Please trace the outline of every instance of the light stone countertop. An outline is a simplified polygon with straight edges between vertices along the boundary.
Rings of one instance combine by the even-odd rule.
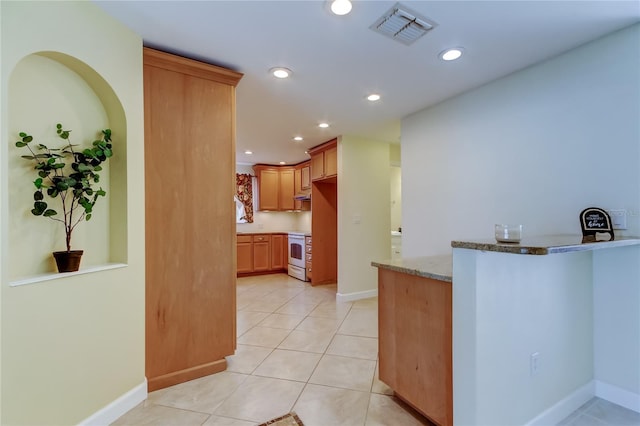
[[[640,237],[618,237],[613,241],[606,241],[583,243],[581,235],[550,235],[525,238],[519,243],[498,243],[494,240],[460,241],[452,241],[450,245],[454,248],[462,248],[476,250],[529,255],[542,255],[602,249],[635,245],[640,245]]]
[[[441,281],[452,282],[452,255],[439,255],[434,256],[411,258],[404,258],[371,263],[372,266],[397,272]]]
[[[258,230],[256,231],[237,231],[236,234],[239,235],[253,235],[276,234],[291,234],[303,236],[311,236],[311,232],[299,231],[274,231],[262,230]]]

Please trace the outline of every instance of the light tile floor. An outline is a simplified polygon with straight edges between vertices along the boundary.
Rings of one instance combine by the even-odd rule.
[[[237,279],[237,323],[238,345],[235,355],[227,357],[228,367],[226,371],[150,393],[146,400],[116,421],[113,425],[248,426],[264,422],[293,410],[297,413],[306,426],[366,426],[381,425],[398,426],[431,425],[391,395],[392,391],[377,378],[377,298],[338,304],[335,299],[336,285],[315,287],[282,274]],[[562,422],[561,425],[640,425],[640,415],[605,401],[594,398]]]

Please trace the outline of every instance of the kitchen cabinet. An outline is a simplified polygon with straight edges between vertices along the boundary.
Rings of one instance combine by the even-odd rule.
[[[398,272],[387,269],[379,268],[378,272],[379,326],[379,372],[380,380],[387,384],[397,396],[407,402],[438,425],[449,426],[453,424],[452,325],[452,283]]]
[[[263,211],[287,211],[294,210],[294,184],[295,172],[292,167],[283,167],[264,165],[255,165],[253,168],[258,180],[258,210]]]
[[[236,255],[235,214],[232,200],[235,184],[235,88],[243,74],[215,66],[143,47],[144,96],[145,214],[145,371],[149,392],[227,369],[225,356],[233,355],[236,344]],[[207,182],[206,198],[202,196],[201,182]],[[188,149],[176,141],[189,140]],[[211,167],[211,160],[215,158],[215,167]]]
[[[238,235],[237,238],[237,273],[248,273],[253,272],[253,240],[252,236]]]
[[[295,176],[294,169],[290,168],[281,168],[279,171],[280,182],[279,183],[279,210],[289,211],[294,209],[294,178]]]
[[[288,265],[288,238],[286,234],[278,233],[259,233],[255,234],[238,234],[236,247],[237,257],[237,276],[244,276],[261,274],[286,272]]]
[[[258,236],[253,236],[253,271],[256,272],[267,271],[271,269],[271,250],[270,235],[262,235]]]
[[[333,178],[337,176],[337,140],[335,139],[309,150],[309,154],[311,155],[310,166],[310,170],[311,180],[314,181]]]
[[[304,190],[310,190],[311,188],[311,178],[310,171],[311,167],[310,162],[303,163],[303,165],[301,169],[301,189]]]
[[[271,237],[271,270],[281,270],[286,268],[288,261],[288,254],[286,254],[287,235],[281,234],[273,234]]]

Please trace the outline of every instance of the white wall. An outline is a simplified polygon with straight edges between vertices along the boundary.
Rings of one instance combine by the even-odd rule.
[[[283,232],[292,231],[311,232],[311,211],[293,212],[261,212],[257,210],[257,195],[258,189],[257,184],[253,187],[254,205],[254,222],[250,223],[236,224],[237,232]],[[251,165],[237,164],[235,173],[255,175]]]
[[[594,292],[593,296],[594,310],[594,377],[596,381],[596,394],[640,413],[640,245],[606,250],[601,250],[593,252],[594,266]]]
[[[95,414],[129,391],[141,390],[146,395],[144,361],[144,160],[142,60],[142,39],[111,18],[90,2],[0,2],[1,20],[0,129],[0,281],[2,360],[2,424],[77,424]],[[39,51],[61,63],[85,78],[101,100],[114,133],[114,143],[122,143],[113,160],[123,167],[118,177],[111,176],[110,202],[125,207],[119,224],[112,224],[109,240],[117,239],[127,265],[121,268],[82,275],[63,276],[49,273],[50,280],[19,286],[10,286],[9,253],[18,249],[18,243],[9,231],[10,217],[15,211],[9,211],[9,152],[23,126],[33,123],[36,127],[54,117],[64,123],[70,123],[68,115],[74,108],[52,106],[46,111],[33,107],[14,114],[11,97],[19,81],[9,79],[21,60]],[[97,243],[102,251],[106,242],[104,236],[94,240],[86,238],[84,249],[89,250]],[[46,94],[35,90],[32,101],[37,105]],[[91,220],[105,220],[119,210],[110,208],[108,214]],[[109,90],[92,75],[94,71],[108,83]],[[67,103],[82,102],[87,98],[66,98]],[[76,63],[64,62],[64,54],[76,59]],[[118,107],[126,119],[118,119]],[[42,78],[57,78],[59,72]],[[124,185],[116,194],[112,188]]]
[[[640,134],[640,25],[635,25],[540,64],[525,69],[405,118],[402,123],[402,147],[403,252],[406,257],[449,253],[451,240],[493,238],[493,225],[499,222],[524,224],[524,235],[580,233],[578,217],[581,210],[590,206],[628,209],[628,230],[623,235],[640,235]]]
[[[453,333],[454,417],[456,425],[524,425],[569,395],[590,383],[593,378],[593,297],[591,251],[541,256],[509,254],[460,249],[453,249]],[[534,376],[530,373],[530,358],[532,353],[539,353],[539,370]],[[583,399],[564,409],[557,422],[587,401]]]
[[[377,294],[377,270],[370,265],[372,261],[390,259],[390,253],[390,155],[388,143],[364,139],[352,136],[341,136],[338,145],[338,295],[343,301],[352,298],[369,297]]]

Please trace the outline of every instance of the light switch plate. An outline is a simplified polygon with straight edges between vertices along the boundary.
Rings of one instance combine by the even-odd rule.
[[[611,217],[612,225],[614,230],[627,230],[627,213],[625,209],[612,209],[607,211]]]

